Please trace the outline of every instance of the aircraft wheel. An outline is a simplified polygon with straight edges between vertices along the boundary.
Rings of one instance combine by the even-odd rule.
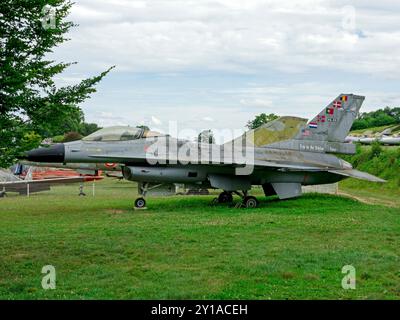
[[[258,207],[259,203],[257,199],[255,197],[251,196],[248,196],[243,199],[243,205],[247,208],[254,208]]]
[[[218,198],[218,203],[229,203],[233,202],[233,197],[231,193],[225,191],[221,193]]]
[[[140,209],[144,208],[146,206],[146,202],[144,198],[139,198],[137,199],[136,199],[134,204],[135,208]]]

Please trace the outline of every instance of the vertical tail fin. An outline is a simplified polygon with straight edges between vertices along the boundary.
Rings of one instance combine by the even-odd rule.
[[[300,131],[294,139],[297,140],[311,141],[344,142],[351,128],[353,123],[357,116],[365,97],[351,94],[341,94],[325,108]]]
[[[351,94],[341,94],[325,108],[314,118],[301,128],[294,138],[284,141],[273,143],[265,147],[273,148],[313,152],[328,153],[355,154],[356,149],[354,144],[344,143],[353,123],[357,116],[365,97]]]

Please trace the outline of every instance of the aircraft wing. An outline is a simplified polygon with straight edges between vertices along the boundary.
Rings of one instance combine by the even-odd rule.
[[[254,159],[248,159],[246,163],[248,165],[253,165],[256,167],[264,167],[266,168],[277,169],[319,171],[327,171],[327,168],[318,167],[312,164],[290,164]],[[166,157],[146,157],[146,159],[141,157],[125,155],[113,154],[106,154],[104,155],[89,155],[91,157],[99,159],[103,159],[106,161],[113,161],[121,163],[127,163],[149,161],[149,163],[158,163],[157,162],[165,163],[167,159]],[[236,162],[232,159],[226,159],[222,162],[214,162],[210,163],[206,162],[202,163],[200,159],[180,158],[175,157],[173,158],[169,157],[167,161],[174,161],[184,163],[190,162],[196,164],[203,165],[228,166],[241,167],[245,165],[245,163]]]
[[[344,170],[326,167],[317,166],[311,163],[297,164],[289,164],[255,159],[251,159],[246,163],[249,165],[253,165],[259,168],[269,168],[284,171],[316,171],[314,172],[323,171],[335,174],[367,181],[378,182],[384,183],[386,181],[370,174],[353,169],[348,169]],[[143,161],[143,158],[127,156],[127,155],[108,154],[106,155],[93,155],[90,157],[105,159],[106,161],[110,160],[122,163],[136,162]],[[224,159],[224,163],[217,163],[205,164],[208,165],[218,165],[222,166],[227,165],[238,167],[245,166],[230,159]],[[147,160],[156,162],[158,160],[166,160],[166,158],[158,157],[150,158],[145,159]],[[179,159],[184,160],[188,161],[188,159]],[[170,159],[175,161],[178,159]]]
[[[387,182],[387,181],[372,175],[368,173],[359,171],[354,169],[349,169],[351,170],[328,170],[328,172],[348,177],[355,178],[360,180],[364,180],[374,182],[379,182],[383,183]]]
[[[0,182],[0,187],[3,187],[16,185],[20,185],[33,184],[31,185],[38,184],[61,184],[68,183],[83,182],[85,181],[85,177],[70,177],[68,178],[57,178],[51,179],[31,180],[22,180],[16,181]]]
[[[48,190],[51,185],[62,184],[74,183],[79,182],[84,182],[84,177],[71,177],[69,178],[57,178],[53,179],[31,180],[22,180],[16,181],[0,182],[0,192],[2,188],[3,190],[10,192],[22,192],[26,191],[28,183],[29,185],[31,193]]]

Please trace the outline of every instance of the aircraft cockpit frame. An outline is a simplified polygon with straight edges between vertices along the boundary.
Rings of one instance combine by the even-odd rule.
[[[104,128],[97,131],[93,133],[82,139],[83,142],[108,142],[129,141],[136,140],[144,138],[149,138],[167,136],[161,133],[143,128],[123,126],[114,126],[112,127]]]

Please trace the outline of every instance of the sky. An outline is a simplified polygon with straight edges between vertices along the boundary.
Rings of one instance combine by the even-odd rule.
[[[367,96],[361,111],[368,111],[387,106],[400,106],[400,2],[396,0],[367,1],[301,0],[276,1],[272,0],[147,0],[76,0],[68,19],[79,25],[68,33],[70,40],[56,49],[51,57],[58,61],[78,61],[57,78],[59,85],[69,85],[98,74],[111,66],[116,66],[97,87],[97,93],[81,105],[87,122],[95,122],[102,126],[147,124],[152,128],[166,131],[170,121],[177,121],[180,128],[205,129],[241,129],[254,116],[263,112],[312,118],[340,93],[352,93]]]

